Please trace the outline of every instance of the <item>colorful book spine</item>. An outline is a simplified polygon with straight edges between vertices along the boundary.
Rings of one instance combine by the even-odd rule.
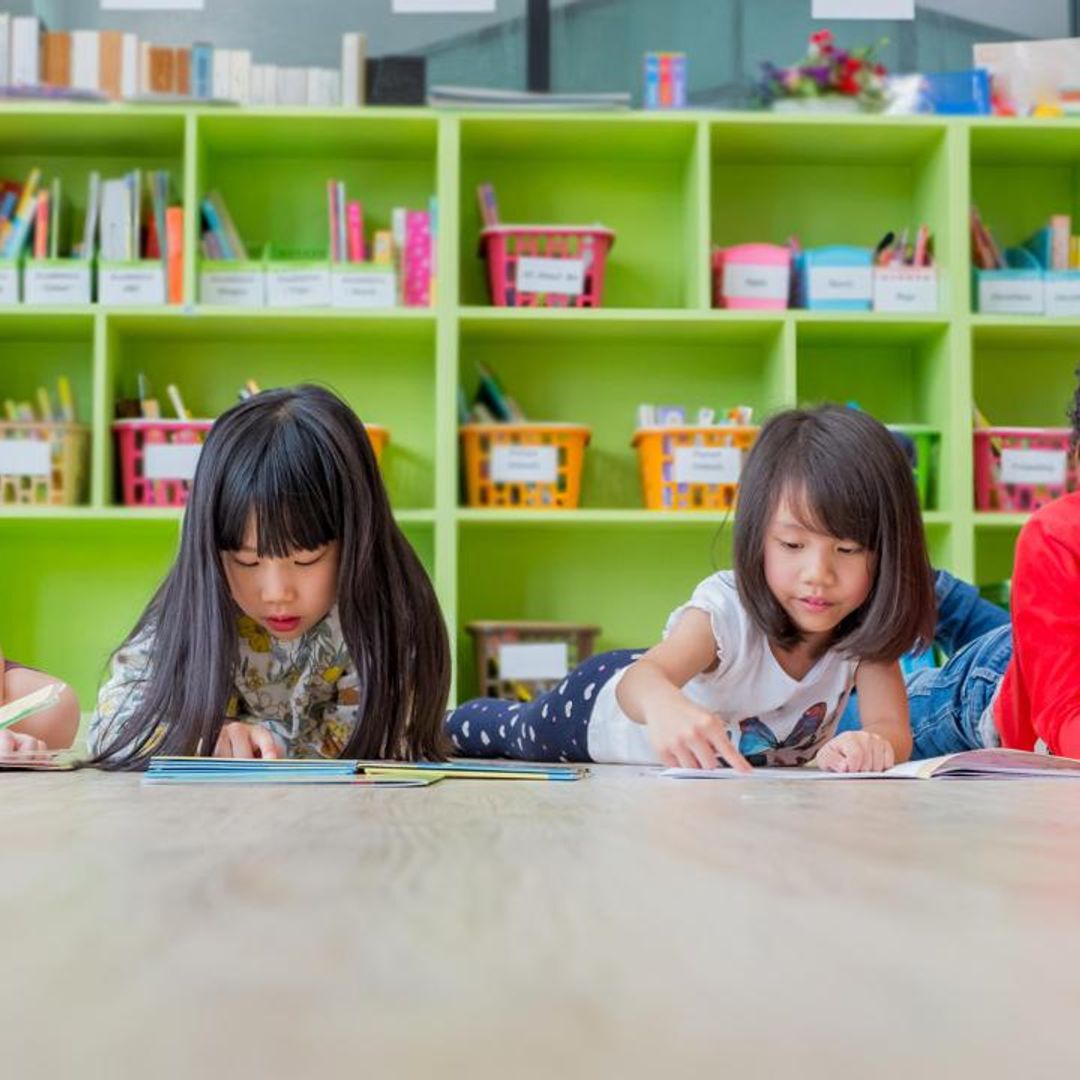
[[[1063,271],[1069,269],[1069,251],[1072,223],[1071,216],[1066,214],[1051,215],[1049,225],[1051,252],[1051,259],[1050,268],[1055,271]]]
[[[348,242],[348,258],[350,262],[359,263],[365,261],[363,222],[363,215],[361,203],[355,200],[349,202],[347,208]]]
[[[343,262],[347,261],[347,228],[346,213],[347,215],[345,184],[343,181],[338,181],[335,188],[335,208],[336,236],[338,256],[338,261]]]
[[[213,46],[207,43],[194,43],[191,52],[192,82],[192,95],[196,98],[203,100],[213,97]]]
[[[23,189],[15,210],[11,228],[7,235],[3,249],[0,253],[0,258],[18,258],[33,222],[36,205],[35,198],[40,177],[40,169],[35,168],[31,172]]]
[[[338,228],[337,183],[333,180],[327,180],[327,211],[329,250],[330,261],[336,263],[341,261],[341,254],[338,244]]]
[[[428,211],[407,211],[405,224],[404,267],[404,304],[410,307],[430,307],[431,257],[431,240],[430,219]]]
[[[165,210],[167,295],[169,304],[181,304],[183,297],[184,255],[184,212],[182,206],[171,206]]]
[[[45,191],[41,191],[37,196],[36,217],[34,231],[33,258],[38,259],[44,259],[48,257],[49,247],[49,194]]]
[[[207,198],[202,201],[201,209],[208,228],[214,237],[222,258],[229,261],[237,257],[232,251],[216,209],[212,201]]]

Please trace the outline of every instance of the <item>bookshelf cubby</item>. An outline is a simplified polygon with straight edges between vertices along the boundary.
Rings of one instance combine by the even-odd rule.
[[[117,505],[111,427],[114,405],[143,370],[158,388],[176,380],[196,414],[217,415],[248,377],[267,387],[315,379],[337,388],[364,418],[391,430],[383,470],[398,518],[434,579],[455,644],[459,697],[474,691],[467,622],[479,619],[555,619],[599,623],[599,648],[648,644],[698,579],[730,562],[730,523],[723,516],[643,510],[632,443],[637,404],[752,405],[758,418],[787,405],[852,399],[886,422],[930,424],[943,433],[937,500],[923,515],[935,562],[980,583],[1007,577],[1022,515],[975,514],[972,495],[972,397],[994,423],[1063,424],[1080,354],[1080,321],[971,315],[966,215],[972,197],[1007,241],[1028,235],[1052,212],[1077,210],[1080,122],[718,114],[496,115],[410,109],[227,111],[204,108],[81,107],[49,104],[0,106],[0,174],[21,180],[33,165],[63,177],[73,216],[81,221],[89,171],[113,176],[132,168],[168,167],[187,212],[187,251],[196,251],[196,207],[208,190],[221,190],[246,241],[300,251],[324,248],[325,180],[343,178],[373,226],[387,227],[391,207],[438,198],[438,286],[434,308],[358,312],[207,309],[196,301],[197,261],[187,259],[182,307],[136,310],[0,308],[0,397],[25,398],[63,373],[72,380],[82,421],[92,424],[89,500],[75,508],[0,508],[0,553],[5,571],[0,637],[7,655],[53,670],[76,686],[87,709],[108,655],[157,585],[177,545],[180,512],[133,510]],[[714,311],[710,308],[710,245],[754,241],[875,244],[885,230],[930,224],[942,277],[942,308],[926,318],[860,313]],[[461,505],[455,391],[475,387],[475,360],[491,366],[533,419],[590,424],[581,510],[484,512]],[[603,307],[589,312],[489,308],[474,186],[493,182],[504,222],[604,224],[616,230]]]

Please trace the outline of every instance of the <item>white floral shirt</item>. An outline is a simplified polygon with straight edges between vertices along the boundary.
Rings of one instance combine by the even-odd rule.
[[[262,723],[280,739],[288,757],[339,757],[356,724],[359,695],[355,670],[341,631],[336,605],[317,625],[295,640],[280,641],[246,615],[238,619],[239,655],[234,681],[234,690],[226,709],[226,719]],[[120,650],[114,658],[110,677],[100,691],[88,735],[91,752],[98,752],[136,707],[149,670],[155,636],[150,631]]]

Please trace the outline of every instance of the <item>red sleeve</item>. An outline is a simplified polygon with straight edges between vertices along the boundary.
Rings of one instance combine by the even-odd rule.
[[[1080,759],[1080,552],[1068,529],[1062,529],[1057,522],[1049,523],[1035,516],[1022,531],[1017,546],[1012,592],[1012,614],[1015,652],[1031,712],[1031,724],[1052,753]],[[1080,541],[1080,522],[1076,528],[1076,538]]]

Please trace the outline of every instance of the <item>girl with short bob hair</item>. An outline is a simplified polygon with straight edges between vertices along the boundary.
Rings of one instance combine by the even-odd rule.
[[[481,699],[463,704],[448,718],[448,731],[457,750],[467,756],[504,756],[529,759],[647,763],[696,768],[800,765],[810,761],[833,771],[880,770],[908,758],[912,744],[904,683],[897,660],[904,652],[930,644],[936,622],[933,582],[910,465],[890,432],[870,416],[848,408],[825,406],[780,413],[765,423],[742,472],[734,538],[734,570],[713,574],[669,617],[662,642],[647,651],[619,650],[588,658],[555,689],[526,704]],[[847,698],[857,687],[864,730],[834,734]]]
[[[152,754],[283,757],[439,758],[446,748],[442,727],[450,670],[447,634],[432,585],[422,565],[395,522],[371,444],[357,415],[329,390],[307,385],[264,392],[231,408],[216,421],[202,449],[184,518],[179,553],[165,580],[113,658],[111,676],[101,690],[88,737],[94,763],[107,768],[143,768]]]

